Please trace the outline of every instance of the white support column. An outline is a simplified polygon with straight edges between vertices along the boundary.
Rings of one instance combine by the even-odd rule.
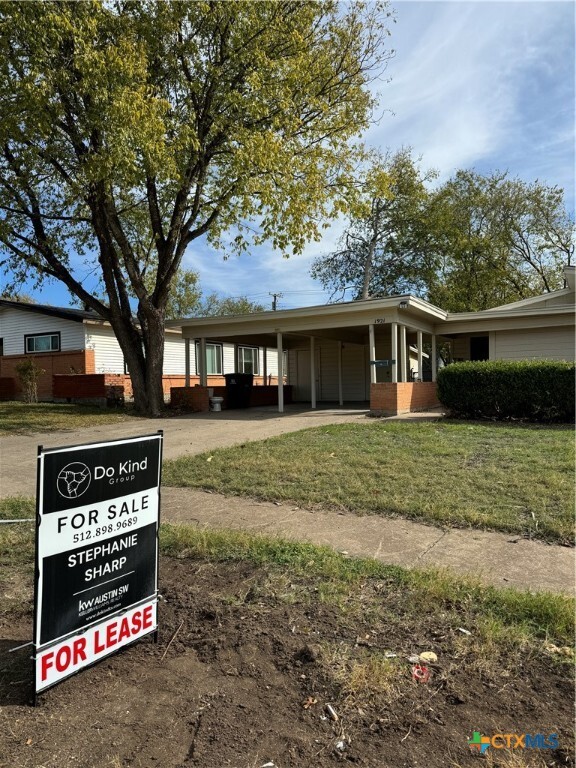
[[[203,336],[200,340],[199,364],[200,386],[207,387],[207,370],[206,347],[206,340]]]
[[[310,338],[310,361],[311,383],[311,408],[315,410],[317,406],[316,399],[316,376],[315,353],[315,340],[312,335]]]
[[[266,386],[268,382],[267,381],[267,350],[266,346],[264,346],[263,351],[263,385]]]
[[[342,361],[343,353],[342,355],[343,345],[342,341],[339,341],[338,346],[338,385],[339,405],[343,407],[343,378]]]
[[[284,375],[283,366],[283,359],[282,336],[282,332],[277,332],[277,356],[278,378],[278,413],[284,413],[284,403],[283,380]]]
[[[392,383],[398,383],[398,359],[397,361],[398,353],[398,324],[392,321],[391,326],[391,367]]]
[[[369,353],[370,375],[370,379],[371,383],[377,383],[377,372],[375,363],[376,357],[375,334],[374,325],[370,323],[368,327],[369,331]]]
[[[423,381],[423,335],[421,331],[417,331],[417,353],[418,351],[417,364],[418,370],[417,374],[420,381]]]
[[[190,367],[191,369],[190,360],[190,339],[185,337],[185,387],[188,388],[190,387]]]
[[[406,325],[400,325],[400,382],[407,382],[407,344]]]
[[[436,335],[432,333],[431,340],[431,362],[432,380],[434,383],[437,379],[437,358]]]

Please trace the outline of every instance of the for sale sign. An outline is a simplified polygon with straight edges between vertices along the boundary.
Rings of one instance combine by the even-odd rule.
[[[162,448],[162,433],[152,435],[78,446],[38,450],[38,468],[36,572],[34,644],[35,648],[36,692],[41,691],[139,638],[157,630],[158,546],[159,496]]]

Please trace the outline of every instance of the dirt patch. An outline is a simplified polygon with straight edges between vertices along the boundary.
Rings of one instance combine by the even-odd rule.
[[[25,613],[10,609],[0,617],[0,766],[15,768],[94,768],[149,767],[256,768],[272,763],[279,768],[322,768],[344,764],[382,768],[387,766],[439,768],[482,764],[480,756],[470,753],[466,740],[474,733],[558,733],[559,749],[523,750],[527,766],[532,756],[547,766],[573,766],[572,716],[573,687],[566,665],[532,651],[507,660],[479,658],[465,646],[470,639],[444,613],[408,611],[399,591],[388,594],[386,585],[374,581],[355,587],[354,611],[346,597],[322,603],[323,584],[315,579],[295,582],[246,563],[219,564],[164,558],[161,564],[162,603],[159,610],[161,627],[159,644],[146,639],[43,694],[36,710],[29,705],[32,691],[29,649],[7,654],[7,650],[31,638],[32,618],[30,602]],[[414,682],[408,656],[429,650],[438,654],[428,683]],[[509,750],[492,750],[496,762]],[[330,703],[339,717],[336,722],[327,710]]]

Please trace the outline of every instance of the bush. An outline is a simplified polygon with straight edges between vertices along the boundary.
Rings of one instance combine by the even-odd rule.
[[[31,358],[17,364],[15,368],[21,384],[24,401],[27,403],[38,403],[38,382],[40,377],[47,372],[38,366]]]
[[[568,361],[491,361],[454,363],[438,371],[438,397],[442,404],[451,410],[453,416],[464,418],[485,418],[508,419],[514,418],[545,422],[556,421],[573,421],[575,416],[575,364]]]

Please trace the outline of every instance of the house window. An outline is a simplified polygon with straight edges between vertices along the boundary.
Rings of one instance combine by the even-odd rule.
[[[259,348],[239,346],[238,349],[238,372],[259,375]]]
[[[207,375],[222,375],[223,371],[222,363],[223,357],[222,345],[214,343],[206,343],[206,368]],[[199,375],[200,373],[199,361],[200,357],[200,344],[196,342],[196,374]]]
[[[56,351],[60,351],[60,333],[46,334],[25,335],[25,353],[43,353]]]
[[[487,336],[470,337],[470,361],[484,361],[489,359],[489,337]]]

